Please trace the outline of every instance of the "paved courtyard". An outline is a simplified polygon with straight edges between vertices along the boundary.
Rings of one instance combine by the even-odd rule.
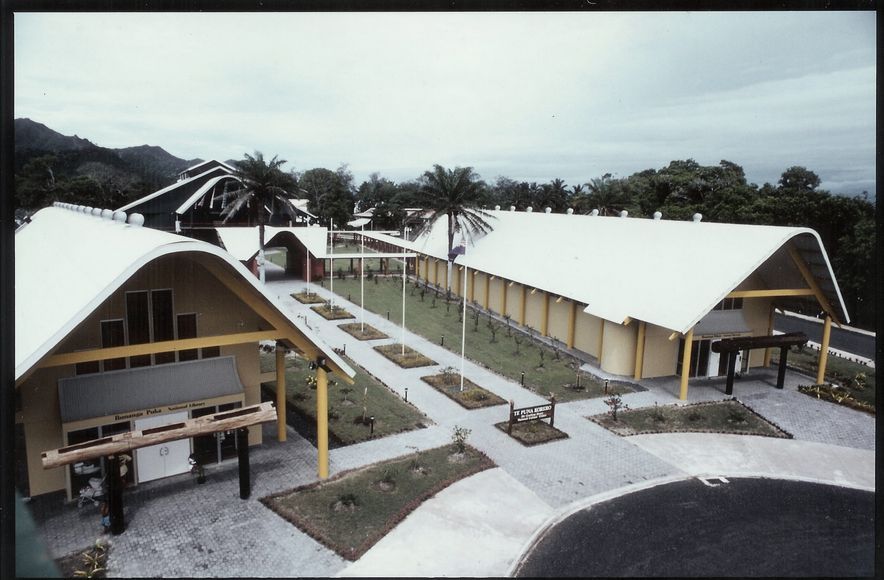
[[[372,349],[376,345],[399,341],[401,329],[380,316],[365,312],[365,322],[396,338],[361,343],[289,296],[305,286],[301,281],[282,280],[276,271],[268,276],[267,288],[334,348],[346,347],[346,354],[401,396],[408,387],[408,399],[433,421],[425,428],[330,451],[331,474],[448,443],[455,424],[472,429],[468,442],[487,454],[499,467],[499,475],[467,478],[427,502],[355,564],[342,559],[264,507],[258,498],[316,480],[316,449],[290,429],[287,443],[275,442],[275,425],[265,426],[264,444],[251,450],[253,494],[249,500],[239,499],[236,460],[207,468],[208,483],[198,486],[189,474],[142,484],[125,492],[127,532],[110,538],[113,545],[110,576],[321,576],[352,575],[504,575],[517,558],[541,522],[589,499],[621,490],[691,477],[698,468],[678,460],[679,446],[656,446],[640,438],[620,438],[584,417],[608,410],[601,398],[557,404],[555,425],[570,438],[531,448],[522,446],[492,425],[507,418],[506,406],[467,411],[419,379],[445,366],[459,367],[459,356],[407,331],[406,344],[435,360],[439,366],[404,370]],[[784,390],[774,389],[775,370],[753,370],[736,383],[735,394],[741,401],[794,436],[787,453],[800,453],[802,442],[821,457],[830,457],[841,449],[851,457],[845,477],[854,486],[874,486],[875,418],[800,394],[796,387],[811,380],[789,371]],[[521,496],[533,511],[525,516],[532,526],[514,525],[514,533],[497,543],[507,550],[484,564],[477,561],[474,574],[462,568],[445,568],[449,553],[431,539],[440,532],[469,543],[479,533],[465,514],[458,524],[432,514],[465,505],[466,497],[479,497],[488,505],[507,512],[506,495]],[[29,504],[50,553],[56,558],[91,544],[99,534],[98,511],[92,506],[65,505],[60,493],[33,499]],[[539,404],[543,399],[501,376],[467,360],[465,376],[520,407]],[[676,378],[640,381],[645,390],[622,397],[633,408],[678,402]],[[388,555],[403,550],[403,536],[437,555],[424,560],[412,554],[412,569],[396,568]],[[692,382],[688,402],[725,399],[722,379]],[[804,476],[805,464],[784,475],[834,479],[825,470]],[[781,453],[787,448],[768,441],[757,453]],[[355,314],[360,308],[338,297],[334,300]],[[701,436],[707,448],[716,436]],[[487,481],[484,489],[470,481]]]

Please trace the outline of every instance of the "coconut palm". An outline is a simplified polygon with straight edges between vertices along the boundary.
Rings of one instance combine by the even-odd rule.
[[[612,179],[611,175],[607,173],[600,178],[591,179],[586,185],[589,194],[580,197],[577,203],[582,214],[594,209],[598,209],[601,216],[613,215],[628,206],[628,197],[623,188],[622,180]]]
[[[291,196],[286,189],[293,189],[296,185],[293,177],[279,169],[287,160],[279,160],[276,155],[267,163],[261,152],[255,151],[254,157],[246,153],[245,158],[237,163],[237,169],[234,175],[240,180],[242,187],[230,193],[232,200],[221,213],[225,223],[232,217],[244,210],[248,211],[249,223],[256,222],[259,228],[259,254],[258,261],[260,281],[265,282],[264,258],[265,228],[268,214],[278,201],[280,208],[292,208],[289,200]]]
[[[454,238],[456,233],[461,233],[471,240],[474,234],[490,232],[493,228],[487,220],[493,216],[478,207],[485,192],[485,184],[474,171],[472,167],[446,169],[436,163],[432,171],[426,171],[422,177],[419,198],[424,208],[431,212],[428,219],[418,228],[418,235],[430,229],[436,221],[444,216],[447,218],[448,264],[447,289],[450,293],[453,261],[456,255],[454,251]]]

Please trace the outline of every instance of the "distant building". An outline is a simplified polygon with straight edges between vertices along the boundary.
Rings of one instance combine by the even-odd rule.
[[[694,221],[683,221],[491,210],[489,221],[493,228],[490,234],[464,238],[466,253],[457,257],[451,291],[463,296],[463,266],[469,267],[465,297],[486,309],[595,358],[603,372],[640,378],[680,375],[683,380],[682,395],[687,395],[687,378],[722,375],[726,370],[724,358],[711,350],[711,344],[723,338],[772,334],[774,307],[797,309],[794,304],[811,302],[827,313],[827,324],[850,321],[824,247],[817,233],[809,228],[742,225],[701,222],[699,214]],[[441,219],[414,241],[379,233],[365,233],[382,249],[397,247],[419,254],[417,275],[432,285],[445,288],[447,275],[447,219]],[[755,350],[743,353],[737,370],[769,365],[769,351]],[[455,245],[464,237],[458,233]]]
[[[279,378],[275,372],[261,373],[258,344],[268,342],[301,352],[308,358],[323,356],[334,371],[352,378],[354,372],[302,322],[290,317],[281,306],[227,251],[203,242],[141,226],[140,215],[98,210],[87,215],[82,207],[60,204],[41,210],[15,234],[15,358],[17,487],[30,496],[65,490],[70,498],[93,477],[103,475],[103,461],[47,470],[42,469],[41,452],[131,430],[137,430],[261,402],[260,382]],[[138,449],[133,454],[134,463],[127,476],[133,484],[188,471],[191,452],[205,465],[235,456],[235,437],[204,436]],[[252,427],[248,438],[251,445],[262,442],[261,428]]]

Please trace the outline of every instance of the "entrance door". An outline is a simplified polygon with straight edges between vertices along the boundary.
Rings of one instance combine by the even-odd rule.
[[[136,449],[136,461],[138,478],[138,482],[144,482],[190,471],[188,460],[190,453],[190,439],[183,439]],[[135,430],[141,430],[186,421],[189,413],[185,412],[149,417],[135,421]]]

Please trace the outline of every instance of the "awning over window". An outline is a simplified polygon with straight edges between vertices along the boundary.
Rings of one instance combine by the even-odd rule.
[[[114,415],[135,411],[242,393],[244,389],[238,377],[234,356],[227,356],[191,361],[92,374],[60,379],[58,383],[61,418],[63,423],[97,417]]]
[[[753,332],[745,319],[744,314],[742,310],[713,310],[701,319],[694,328],[694,337],[734,336]]]

